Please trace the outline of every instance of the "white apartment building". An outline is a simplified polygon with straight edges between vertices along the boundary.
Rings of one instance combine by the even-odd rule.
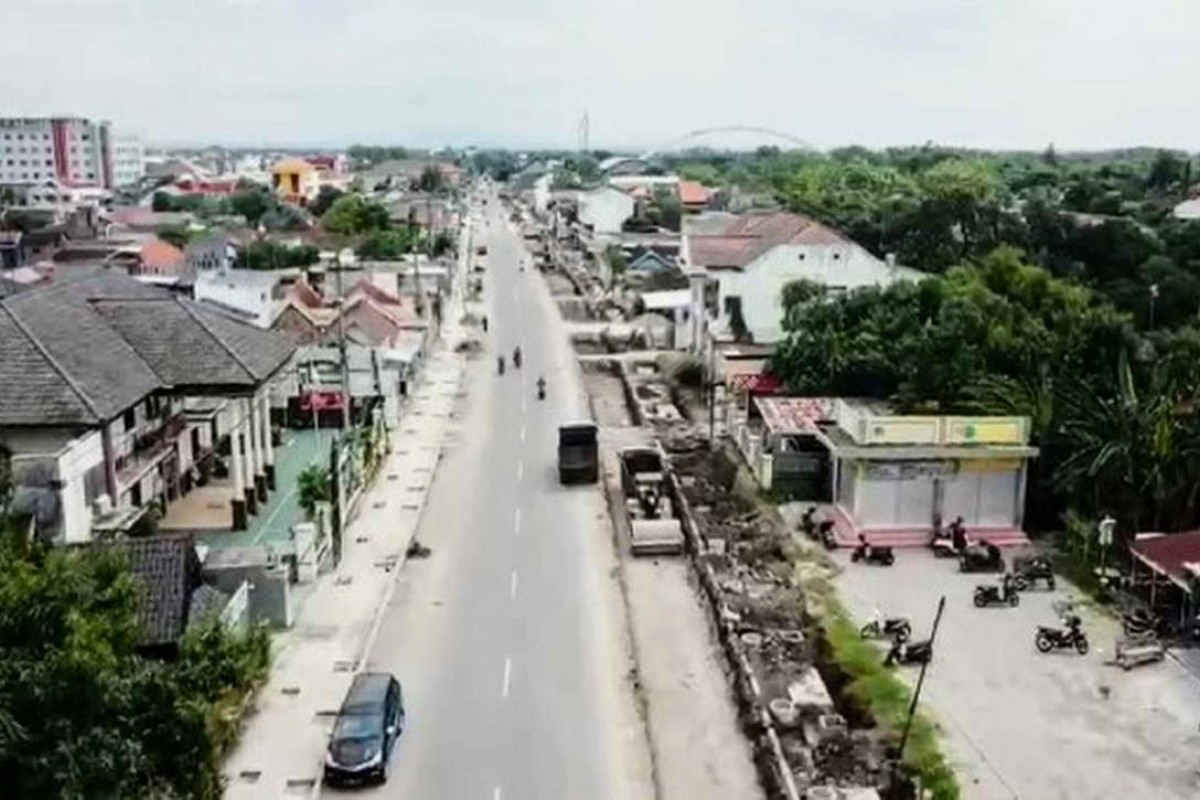
[[[113,153],[112,160],[114,187],[132,186],[145,174],[145,150],[143,141],[137,135],[117,133],[113,135]]]
[[[109,189],[115,185],[112,136],[109,122],[71,117],[16,118],[0,118],[0,184],[16,184],[39,183],[50,180],[67,185],[89,185]]]

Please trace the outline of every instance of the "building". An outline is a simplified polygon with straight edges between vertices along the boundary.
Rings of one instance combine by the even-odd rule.
[[[70,117],[15,118],[0,118],[0,184],[23,184],[53,180],[68,186],[87,185],[110,189],[115,186],[113,141],[109,122]]]
[[[113,186],[118,188],[132,186],[138,183],[145,174],[145,149],[142,140],[137,135],[116,133],[113,137]]]
[[[601,173],[607,176],[633,176],[644,175],[651,169],[651,165],[640,158],[624,156],[612,156],[601,161],[597,166]]]
[[[708,208],[712,198],[712,191],[699,182],[694,181],[680,180],[678,184],[678,195],[681,207],[686,213],[698,213]]]
[[[188,243],[184,251],[188,268],[197,273],[214,270],[232,270],[237,257],[236,241],[226,233],[218,231]]]
[[[285,294],[281,272],[223,268],[197,270],[193,286],[194,297],[199,302],[222,310],[258,328],[269,329],[283,307]]]
[[[215,428],[188,416],[187,407],[192,398],[217,398],[240,411],[238,427],[223,433],[231,439],[226,464],[232,469],[232,526],[241,527],[273,478],[274,455],[267,431],[268,386],[290,361],[294,348],[284,337],[263,331],[109,269],[56,278],[51,285],[27,289],[0,300],[0,444],[10,457],[14,488],[13,510],[30,517],[40,538],[57,542],[89,541],[96,518],[121,517],[123,526],[108,526],[115,533],[152,507],[163,509],[207,479],[218,443]]]
[[[364,181],[369,188],[385,184],[391,188],[406,189],[416,187],[423,173],[432,167],[440,173],[443,186],[456,187],[461,183],[462,171],[458,165],[450,161],[430,159],[413,158],[387,160],[371,167],[363,174]]]
[[[1172,214],[1176,219],[1187,220],[1200,220],[1200,197],[1196,197],[1180,203],[1173,208]]]
[[[961,516],[971,538],[985,538],[999,545],[1024,542],[1022,527],[1028,466],[1039,450],[1029,445],[1029,418],[896,415],[883,403],[850,399],[753,396],[746,419],[733,426],[734,438],[761,486],[789,491],[803,500],[832,503],[840,542],[853,544],[860,534],[879,544],[924,545],[936,521],[946,524]]]
[[[609,186],[604,186],[593,190],[578,192],[578,220],[596,236],[616,235],[621,234],[623,223],[633,217],[636,209],[636,200],[626,192]]]
[[[292,158],[277,162],[271,169],[272,188],[283,201],[302,205],[315,198],[320,189],[320,180],[317,168],[304,159]]]
[[[789,284],[802,279],[819,284],[831,292],[841,292],[865,286],[889,284],[898,280],[922,279],[923,273],[881,260],[856,243],[836,231],[800,214],[777,212],[739,214],[706,214],[685,218],[682,257],[692,283],[692,349],[703,350],[706,334],[717,340],[733,340],[772,343],[783,337],[783,289]]]

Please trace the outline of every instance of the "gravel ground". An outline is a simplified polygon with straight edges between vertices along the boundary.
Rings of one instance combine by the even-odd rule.
[[[1019,607],[975,609],[970,601],[973,587],[996,576],[959,574],[955,562],[935,559],[927,551],[899,551],[896,566],[885,568],[850,564],[845,550],[837,555],[844,571],[837,581],[843,601],[860,620],[876,609],[912,618],[916,638],[926,638],[940,595],[947,599],[934,659],[928,671],[922,703],[944,729],[947,749],[969,798],[1021,798],[1031,800],[1123,798],[1200,798],[1200,681],[1171,659],[1125,672],[1109,663],[1120,626],[1112,619],[1085,611],[1082,616],[1093,649],[1084,658],[1072,652],[1038,653],[1032,643],[1037,626],[1058,624],[1051,602],[1066,599],[1071,588],[1060,580],[1058,592],[1041,590],[1024,593]],[[902,672],[915,681],[915,667]]]

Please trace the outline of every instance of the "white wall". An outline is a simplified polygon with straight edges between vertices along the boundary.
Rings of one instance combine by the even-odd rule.
[[[196,300],[205,300],[237,311],[249,315],[251,324],[264,329],[270,328],[282,303],[274,297],[275,286],[264,281],[249,283],[241,279],[231,280],[226,273],[217,270],[198,273],[194,285],[194,295]]]
[[[611,188],[601,188],[592,191],[580,193],[578,217],[581,223],[591,226],[596,234],[607,234],[620,233],[622,223],[634,216],[635,202],[631,196],[619,190]]]
[[[90,540],[92,516],[86,492],[85,477],[90,470],[103,467],[104,459],[101,433],[95,430],[76,435],[66,428],[48,428],[44,429],[6,429],[0,433],[0,442],[12,452],[15,471],[20,473],[20,461],[28,461],[53,469],[56,479],[63,484],[58,492],[62,524],[61,535],[67,543]]]
[[[910,271],[891,267],[856,244],[846,243],[835,245],[782,245],[774,248],[740,270],[716,270],[709,273],[710,280],[719,280],[718,319],[720,328],[728,329],[729,321],[726,311],[726,297],[736,296],[741,298],[742,311],[747,327],[757,343],[772,343],[782,338],[782,294],[784,287],[797,280],[807,279],[835,291],[852,289],[872,285],[886,285],[910,275]]]

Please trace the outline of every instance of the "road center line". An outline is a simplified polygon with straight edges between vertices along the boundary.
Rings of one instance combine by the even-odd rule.
[[[518,465],[517,473],[517,477],[518,481],[523,480],[523,460],[519,460]]]
[[[513,570],[510,577],[510,599],[514,599],[517,591],[518,577],[516,570]]]
[[[502,688],[502,697],[507,698],[509,694],[510,684],[512,665],[511,658],[506,657],[505,661]]]
[[[500,786],[496,786],[493,791],[493,800],[502,800],[502,791]]]
[[[521,508],[516,508],[514,516],[514,529],[516,533],[519,533],[521,525]]]
[[[526,427],[523,423],[520,436],[523,443],[526,439],[526,434],[527,432]]]

